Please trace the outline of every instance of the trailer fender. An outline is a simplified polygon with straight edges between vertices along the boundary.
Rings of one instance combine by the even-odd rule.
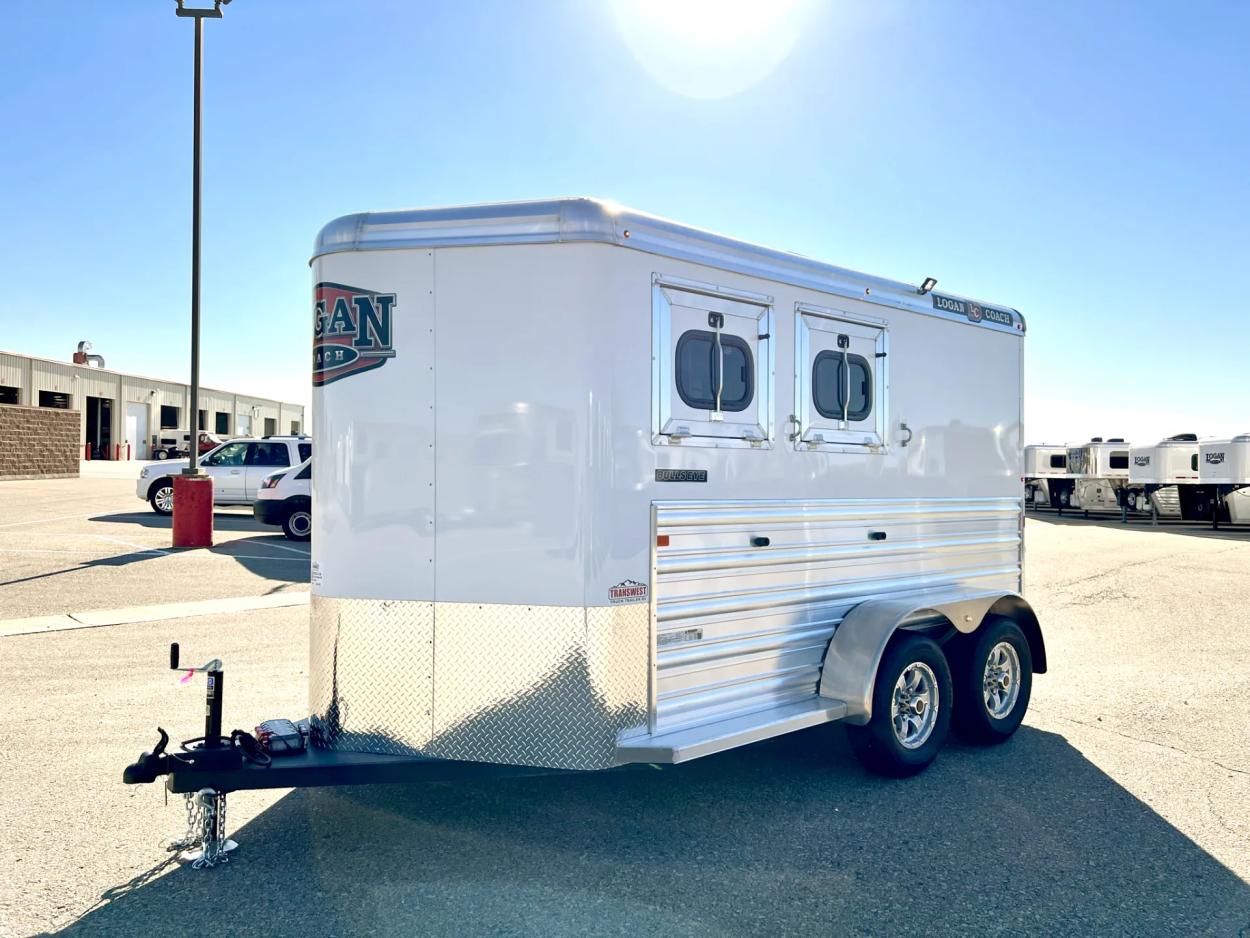
[[[1026,601],[1017,594],[999,591],[976,593],[942,591],[897,598],[866,601],[853,608],[836,629],[825,654],[819,687],[820,696],[843,701],[847,704],[846,721],[853,724],[866,724],[871,718],[871,701],[878,667],[889,641],[898,630],[927,628],[936,625],[950,626],[962,633],[974,633],[988,614],[1003,615],[1015,620],[1029,640],[1036,671],[1045,671],[1045,653],[1036,616]]]

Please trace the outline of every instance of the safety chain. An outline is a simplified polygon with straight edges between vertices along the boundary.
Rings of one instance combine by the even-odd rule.
[[[226,829],[226,795],[208,787],[197,792],[184,794],[187,820],[187,831],[182,839],[172,842],[167,849],[179,852],[199,848],[200,854],[190,865],[195,869],[210,868],[220,863],[228,863]]]

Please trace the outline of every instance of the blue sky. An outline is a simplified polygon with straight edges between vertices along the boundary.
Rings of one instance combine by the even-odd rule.
[[[712,229],[903,280],[937,276],[943,289],[1013,305],[1027,315],[1026,436],[1066,441],[1095,433],[1143,438],[1175,432],[1226,433],[1250,428],[1250,55],[1250,3],[833,3],[773,0],[758,9],[734,0],[688,7],[678,0],[422,3],[415,0],[237,0],[205,28],[204,382],[307,401],[311,239],[325,220],[353,211],[576,194],[596,195]],[[161,0],[63,0],[6,5],[0,52],[0,264],[8,283],[0,303],[0,348],[64,359],[84,337],[118,369],[186,378],[189,261],[191,24]]]

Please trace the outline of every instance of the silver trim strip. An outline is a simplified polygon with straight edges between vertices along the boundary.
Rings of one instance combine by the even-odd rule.
[[[976,323],[958,314],[933,308],[931,294],[922,296],[915,285],[854,271],[785,251],[750,243],[616,205],[609,201],[584,197],[352,214],[335,219],[322,228],[315,241],[312,259],[337,252],[438,247],[579,242],[611,244],[747,275],[958,322],[968,325],[1023,336],[1027,327],[1020,312],[998,304],[950,294],[942,295],[1011,311],[1013,322],[1009,327],[986,319]]]

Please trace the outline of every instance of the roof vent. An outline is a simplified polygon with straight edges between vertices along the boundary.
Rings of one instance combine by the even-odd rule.
[[[1100,437],[1092,437],[1090,441],[1092,443],[1099,443],[1103,442],[1103,438],[1099,436]]]
[[[92,349],[92,345],[89,341],[83,340],[78,343],[78,347],[71,357],[74,364],[83,365],[93,364],[99,368],[105,368],[105,361],[103,357],[97,354],[88,354],[88,350]]]
[[[1167,438],[1166,442],[1197,442],[1198,436],[1192,433],[1182,433]]]
[[[1110,438],[1105,442],[1112,443],[1124,443],[1126,439],[1122,438]]]

